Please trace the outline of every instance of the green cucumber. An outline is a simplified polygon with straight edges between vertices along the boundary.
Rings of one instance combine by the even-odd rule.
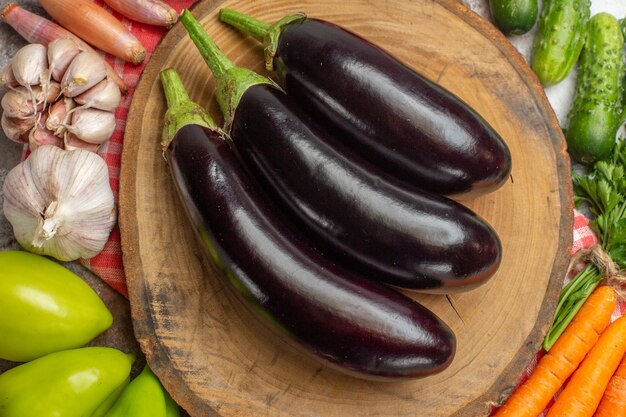
[[[490,0],[491,13],[495,24],[505,35],[520,35],[528,32],[534,25],[537,19],[538,13],[538,4],[537,0]]]
[[[577,61],[583,47],[590,14],[590,0],[545,0],[538,24],[538,32],[534,42],[531,60],[531,66],[541,82],[545,86],[556,84],[564,79],[572,69]]]
[[[624,119],[624,68],[623,57],[624,39],[619,23],[616,18],[607,13],[599,13],[590,20],[585,47],[582,52],[580,60],[574,102],[569,114],[569,124],[566,134],[568,149],[573,158],[585,164],[606,158],[611,152],[615,144],[616,134]]]

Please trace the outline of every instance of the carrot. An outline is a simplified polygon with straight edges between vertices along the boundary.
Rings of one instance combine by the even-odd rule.
[[[40,5],[57,21],[65,28],[94,46],[113,55],[138,65],[145,59],[146,53],[145,48],[129,31],[122,23],[100,6],[87,0],[39,0]]]
[[[626,416],[626,357],[623,357],[621,363],[610,381],[599,405],[593,417],[615,417]]]
[[[543,411],[565,381],[576,369],[598,340],[599,336],[610,322],[611,315],[617,303],[617,297],[615,291],[607,286],[600,286],[588,298],[569,325],[548,353],[543,356],[526,382],[516,390],[496,413],[493,417],[536,417]]]
[[[616,320],[601,334],[599,339],[571,378],[569,382],[549,411],[546,417],[592,417],[613,374],[619,365],[621,360],[626,352],[626,315]],[[612,417],[619,417],[617,414]]]
[[[89,51],[94,49],[81,39],[65,29],[49,20],[26,10],[14,3],[8,3],[0,13],[0,18],[20,34],[24,39],[30,43],[37,43],[47,45],[55,39],[66,38],[74,39],[82,50]],[[107,75],[119,86],[122,93],[125,94],[128,88],[117,72],[106,62],[107,70]]]

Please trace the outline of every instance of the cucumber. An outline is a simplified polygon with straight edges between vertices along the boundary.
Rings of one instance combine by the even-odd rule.
[[[538,4],[537,0],[491,0],[490,5],[492,17],[495,24],[505,35],[521,35],[530,31],[536,22],[538,14]]]
[[[537,75],[542,84],[546,86],[555,84],[563,80],[573,68],[582,50],[590,14],[590,0],[545,0],[538,24],[538,32],[534,42],[531,60],[531,67]]]
[[[608,13],[599,13],[590,20],[585,47],[582,52],[580,60],[574,102],[569,114],[569,124],[566,134],[569,153],[578,161],[586,164],[603,159],[609,155],[614,147],[617,130],[623,122],[624,94],[623,88],[624,80],[624,67],[623,58],[624,38],[618,20]]]

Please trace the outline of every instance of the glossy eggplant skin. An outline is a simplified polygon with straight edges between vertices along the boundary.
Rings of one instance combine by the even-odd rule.
[[[403,288],[438,293],[471,289],[483,283],[496,272],[501,260],[501,244],[496,232],[473,212],[450,199],[421,190],[381,173],[316,124],[283,91],[266,84],[251,86],[242,96],[233,118],[230,136],[241,157],[254,175],[300,226],[305,228],[321,247],[341,263],[372,279]]]
[[[282,27],[273,62],[279,83],[299,104],[343,138],[344,142],[389,173],[412,184],[439,194],[461,197],[469,197],[493,191],[501,186],[509,177],[511,169],[511,157],[508,147],[495,130],[475,111],[455,95],[405,65],[374,44],[332,23],[311,18],[292,22]]]
[[[193,224],[208,252],[225,271],[228,283],[242,296],[246,304],[272,327],[316,357],[344,371],[360,377],[379,379],[393,379],[425,376],[442,370],[448,366],[454,355],[456,344],[454,335],[446,325],[427,309],[395,290],[354,275],[331,262],[319,252],[294,229],[279,216],[278,211],[260,190],[228,145],[213,131],[194,125],[187,125],[178,131],[167,152],[169,164],[176,186]]]

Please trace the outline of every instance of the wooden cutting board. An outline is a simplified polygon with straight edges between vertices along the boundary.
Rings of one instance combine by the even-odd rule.
[[[492,224],[502,239],[504,255],[498,274],[484,286],[470,292],[448,296],[412,295],[446,321],[457,335],[458,352],[451,366],[440,374],[419,380],[388,383],[364,381],[343,375],[283,346],[250,315],[226,288],[218,270],[204,260],[174,189],[159,147],[165,103],[157,73],[170,65],[179,71],[192,99],[209,108],[216,119],[221,120],[213,95],[214,80],[180,24],[174,27],[164,38],[146,68],[136,91],[127,123],[121,173],[120,218],[125,266],[129,284],[134,330],[149,363],[176,400],[194,416],[447,416],[483,416],[511,390],[538,349],[551,319],[569,255],[572,232],[572,197],[569,161],[561,131],[539,83],[513,47],[494,28],[453,0],[338,1],[334,0],[231,0],[200,2],[193,10],[225,53],[238,64],[262,71],[262,49],[256,42],[219,23],[216,12],[222,5],[246,12],[269,22],[297,11],[336,22],[368,38],[460,96],[481,113],[501,134],[512,151],[513,169],[510,180],[499,191],[465,203]]]

